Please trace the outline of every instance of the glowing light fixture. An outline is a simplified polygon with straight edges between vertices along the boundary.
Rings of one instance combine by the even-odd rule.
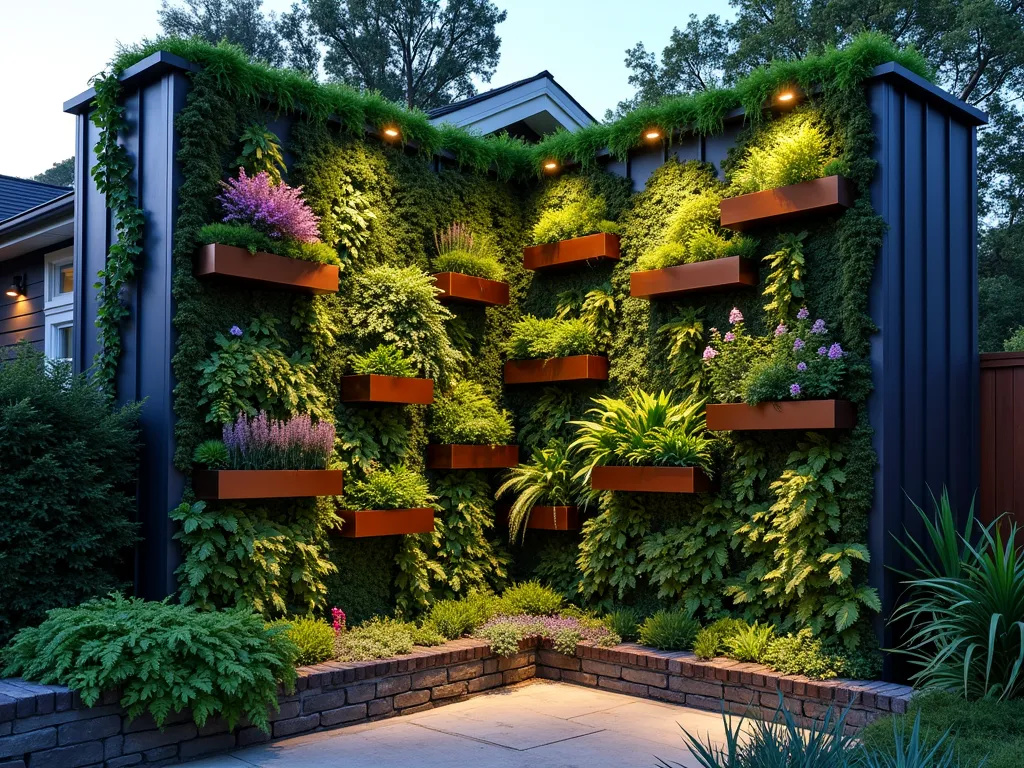
[[[543,167],[549,171],[555,171],[558,167],[558,163],[553,160],[548,160],[550,161],[545,162]]]
[[[791,91],[786,91],[778,94],[777,100],[784,103],[793,101],[795,98],[795,93]]]
[[[399,132],[396,128],[392,127],[388,127],[384,129],[383,133],[387,136],[391,138],[396,138],[399,136]]]
[[[24,275],[20,276],[14,276],[10,287],[5,292],[6,296],[13,298],[25,297],[25,295],[27,284],[27,276]]]
[[[645,138],[649,140],[655,140],[661,137],[660,131],[656,129],[651,129],[645,132]]]

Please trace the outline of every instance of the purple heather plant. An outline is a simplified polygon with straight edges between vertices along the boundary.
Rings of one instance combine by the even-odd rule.
[[[807,307],[802,307],[797,314],[797,320],[806,320],[809,316],[809,311]]]
[[[793,343],[793,351],[796,352],[801,350],[805,346],[805,342],[800,338],[796,338]]]
[[[833,343],[829,349],[828,354],[828,358],[831,360],[837,360],[844,356],[844,353],[839,343]]]
[[[301,197],[302,187],[293,188],[283,182],[275,186],[266,172],[261,172],[252,177],[246,175],[244,168],[240,168],[238,179],[229,179],[224,185],[224,190],[218,198],[225,212],[224,222],[237,222],[248,225],[272,238],[291,238],[299,242],[312,243],[319,242],[318,218]]]
[[[711,360],[719,354],[713,347],[709,345],[705,349],[703,353],[703,360]]]
[[[555,650],[567,654],[574,654],[577,643],[584,642],[607,647],[618,644],[622,639],[599,620],[566,615],[540,616],[524,614],[494,616],[476,630],[475,635],[490,641],[492,651],[502,656],[511,656],[519,651],[519,642],[527,637],[540,636],[552,640]]]
[[[780,323],[775,330],[774,335],[777,337],[785,334],[789,331],[786,325]]]
[[[228,451],[230,469],[324,469],[334,448],[335,430],[332,424],[325,422],[313,423],[309,414],[302,414],[283,421],[271,419],[266,412],[262,411],[252,419],[241,413],[234,424],[225,425],[223,429],[223,441]]]
[[[736,337],[733,332],[727,332],[723,338],[723,342],[730,342],[735,341]]]
[[[810,330],[811,334],[823,334],[827,332],[825,323],[823,319],[820,318],[815,321]]]

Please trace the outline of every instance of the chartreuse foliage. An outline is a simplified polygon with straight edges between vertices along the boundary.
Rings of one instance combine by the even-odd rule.
[[[296,646],[297,654],[295,663],[301,666],[313,665],[329,659],[334,655],[335,633],[331,625],[320,619],[309,617],[299,617],[290,619],[284,619],[273,622],[271,626],[281,626],[285,628],[285,636]]]
[[[197,725],[202,726],[210,716],[221,716],[232,728],[243,716],[252,724],[269,731],[268,712],[277,710],[277,683],[294,688],[297,650],[282,626],[266,626],[262,617],[247,607],[223,611],[197,611],[194,607],[116,596],[90,601],[77,607],[51,610],[41,626],[23,630],[4,651],[4,676],[20,675],[38,682],[64,684],[78,692],[87,706],[93,706],[105,691],[120,690],[120,702],[132,719],[148,711],[159,726],[172,714],[189,708]]]

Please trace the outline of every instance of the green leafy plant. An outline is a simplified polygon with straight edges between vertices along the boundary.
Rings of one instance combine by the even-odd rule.
[[[564,599],[559,593],[537,581],[530,581],[516,584],[508,588],[502,593],[497,611],[508,615],[519,614],[526,614],[535,616],[552,615],[558,612],[564,604]]]
[[[257,123],[250,123],[244,130],[240,138],[242,146],[241,155],[235,160],[235,168],[243,167],[251,177],[261,172],[267,173],[273,183],[280,183],[282,179],[282,172],[286,170],[285,163],[281,151],[280,140],[277,135],[268,129],[266,125]]]
[[[796,317],[796,312],[804,297],[803,277],[806,266],[806,259],[804,253],[804,243],[808,232],[794,233],[782,233],[779,237],[779,250],[765,257],[771,271],[766,279],[763,295],[770,300],[763,308],[770,319],[781,324],[792,322]]]
[[[605,355],[612,345],[616,318],[616,303],[611,286],[607,284],[600,288],[590,290],[585,293],[581,291],[567,291],[559,294],[556,317],[565,320],[570,319],[575,315],[593,332],[595,349]]]
[[[515,498],[509,512],[509,540],[514,541],[525,537],[526,523],[535,505],[564,506],[573,505],[586,501],[587,489],[576,474],[566,443],[559,441],[553,441],[545,448],[534,451],[529,462],[511,469],[508,477],[495,494],[497,498],[514,492]]]
[[[210,716],[221,716],[232,728],[243,716],[251,723],[269,732],[268,711],[277,709],[277,689],[280,682],[288,689],[294,688],[296,648],[281,627],[266,627],[262,618],[246,607],[225,611],[199,611],[191,607],[113,595],[71,608],[53,609],[40,626],[21,630],[3,654],[6,676],[17,675],[46,684],[66,685],[79,693],[86,706],[94,706],[105,691],[120,690],[122,704],[131,720],[148,711],[160,726],[170,714],[189,709],[198,726],[203,726]]]
[[[137,527],[132,521],[136,507],[134,484],[137,467],[139,405],[114,408],[85,376],[73,376],[70,364],[47,360],[26,343],[19,345],[15,358],[0,361],[0,487],[0,559],[4,570],[0,616],[0,645],[18,629],[41,622],[46,609],[73,605],[83,600],[123,586],[124,566],[137,539]]]
[[[759,663],[765,655],[769,644],[774,636],[774,627],[770,624],[762,624],[755,622],[747,626],[736,629],[733,633],[725,637],[724,644],[728,656],[742,662],[752,662]]]
[[[174,538],[181,543],[184,560],[175,572],[179,583],[181,601],[205,610],[240,605],[251,606],[268,618],[292,614],[304,615],[322,609],[326,594],[325,578],[337,570],[329,558],[328,534],[339,525],[330,502],[323,500],[314,504],[295,502],[284,509],[253,505],[225,504],[207,506],[206,502],[182,503],[170,512],[170,518],[181,525]]]
[[[341,249],[347,263],[360,259],[370,239],[370,229],[377,215],[363,192],[356,188],[351,178],[343,173],[337,177],[336,196],[332,203],[329,215],[321,217],[321,229],[333,235],[332,239]]]
[[[442,444],[505,444],[512,438],[512,428],[510,416],[506,411],[499,409],[487,395],[480,384],[467,380],[461,380],[449,391],[436,396],[431,411],[430,434],[435,441]]]
[[[899,542],[916,567],[915,572],[907,575],[907,596],[894,613],[893,621],[906,620],[910,625],[902,651],[918,669],[910,678],[923,690],[956,690],[967,699],[990,698],[1001,700],[1016,698],[1024,694],[1024,557],[1017,543],[1017,525],[1009,525],[1005,540],[999,524],[982,525],[975,520],[972,501],[963,534],[956,528],[956,519],[945,488],[939,500],[933,499],[934,512],[931,518],[918,506],[927,538],[919,543],[906,533],[909,543]]]
[[[627,401],[605,396],[593,400],[598,406],[586,412],[595,416],[595,420],[571,422],[578,427],[577,438],[569,448],[584,455],[585,465],[577,474],[587,477],[594,466],[612,464],[645,465],[697,466],[708,470],[710,466],[709,440],[704,433],[703,402],[690,397],[678,403],[664,391],[655,396],[636,388],[629,391]]]
[[[227,467],[229,463],[229,454],[227,448],[222,440],[208,440],[199,444],[194,453],[193,459],[196,464],[203,466],[209,469],[223,469]]]
[[[533,229],[533,242],[539,244],[558,242],[601,232],[615,233],[619,230],[615,223],[607,220],[607,208],[605,200],[598,196],[569,202],[558,208],[550,208],[543,211]]]
[[[633,641],[637,639],[639,635],[639,628],[642,617],[639,611],[633,608],[625,607],[609,612],[606,617],[607,623],[612,632],[618,635],[625,641]]]
[[[437,498],[430,493],[429,485],[423,476],[404,465],[397,465],[390,468],[369,468],[364,479],[347,484],[343,500],[347,509],[357,509],[384,510],[431,507]]]
[[[593,327],[582,319],[565,319],[553,318],[541,319],[528,315],[512,327],[511,335],[506,343],[506,349],[511,359],[537,359],[589,354],[595,354],[598,346]]]
[[[638,635],[641,644],[663,650],[690,650],[700,627],[699,623],[686,611],[659,611],[649,617],[640,625]]]
[[[343,291],[342,306],[345,324],[342,333],[359,345],[392,344],[408,356],[425,377],[432,378],[443,388],[447,387],[454,372],[463,361],[463,356],[451,343],[444,324],[454,316],[436,300],[439,292],[432,276],[417,268],[378,265],[353,275]]]
[[[749,625],[740,619],[726,618],[721,618],[709,625],[700,629],[695,637],[693,651],[698,657],[704,659],[714,658],[725,653],[728,647],[727,642],[733,638],[736,634],[747,630]]]
[[[313,665],[329,659],[334,655],[335,632],[331,625],[322,620],[311,617],[299,617],[291,619],[283,619],[272,622],[270,626],[278,626],[283,627],[285,636],[294,644],[298,651],[295,662],[299,666]]]
[[[748,147],[746,155],[736,164],[731,177],[732,184],[739,194],[756,192],[789,185],[822,177],[827,166],[835,160],[833,144],[825,129],[811,111],[795,113],[786,118],[775,121]]]
[[[519,441],[524,450],[531,452],[545,447],[553,440],[568,440],[574,430],[570,423],[576,410],[576,398],[564,390],[553,387],[545,387],[533,401],[524,424],[518,434]]]
[[[881,668],[880,659],[877,653],[863,653],[846,649],[834,643],[828,643],[815,636],[809,627],[796,632],[776,637],[769,642],[759,662],[783,674],[797,674],[819,679],[842,677],[857,679],[874,679],[879,673]]]
[[[504,280],[505,271],[493,252],[493,248],[481,238],[474,235],[465,224],[455,222],[445,229],[435,232],[435,243],[437,254],[433,263],[434,272],[456,272],[491,280]]]
[[[393,344],[381,344],[363,355],[353,355],[351,362],[354,374],[370,374],[395,377],[414,377],[416,372],[413,362],[403,351]]]
[[[432,646],[441,644],[446,639],[429,626],[417,627],[414,623],[388,618],[374,617],[370,621],[341,633],[337,637],[335,644],[335,657],[341,661],[357,661],[388,658],[408,653],[416,646]]]
[[[1007,352],[1024,352],[1024,327],[1019,327],[1004,341],[1003,350]]]
[[[263,252],[311,262],[327,264],[340,264],[338,253],[333,247],[323,242],[304,242],[289,238],[272,238],[249,225],[237,222],[223,223],[218,222],[205,225],[199,231],[198,236],[201,243],[214,243],[243,248],[252,254]]]
[[[921,717],[917,714],[908,738],[906,730],[906,720],[892,718],[891,742],[882,750],[873,750],[865,747],[862,751],[864,768],[952,768],[965,763],[956,761],[955,744],[948,731],[928,746],[923,743]],[[987,761],[983,759],[976,766],[988,765]]]
[[[286,418],[295,413],[307,413],[322,421],[330,421],[324,396],[316,383],[316,370],[311,361],[301,352],[285,354],[285,342],[278,330],[281,321],[270,315],[262,315],[253,320],[244,331],[236,325],[228,335],[218,331],[214,337],[215,349],[210,357],[197,366],[199,395],[198,406],[208,406],[206,421],[224,424],[234,421],[240,412],[254,417],[259,411],[265,411],[275,418]]]
[[[434,629],[445,638],[450,640],[459,638],[474,631],[488,620],[497,612],[500,602],[491,594],[480,592],[473,592],[465,598],[458,600],[444,600],[436,602],[431,608],[423,624]]]

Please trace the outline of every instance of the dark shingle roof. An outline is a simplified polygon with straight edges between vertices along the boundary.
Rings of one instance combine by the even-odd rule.
[[[65,195],[71,191],[69,188],[47,184],[0,174],[0,222],[61,196]]]
[[[517,81],[508,84],[447,105],[427,110],[426,114],[432,119],[438,118],[467,106],[489,99],[523,85],[542,79],[550,79],[554,85],[558,85],[553,76],[545,69],[536,75]],[[558,86],[576,106],[595,122],[593,117],[577,100],[562,87]]]

